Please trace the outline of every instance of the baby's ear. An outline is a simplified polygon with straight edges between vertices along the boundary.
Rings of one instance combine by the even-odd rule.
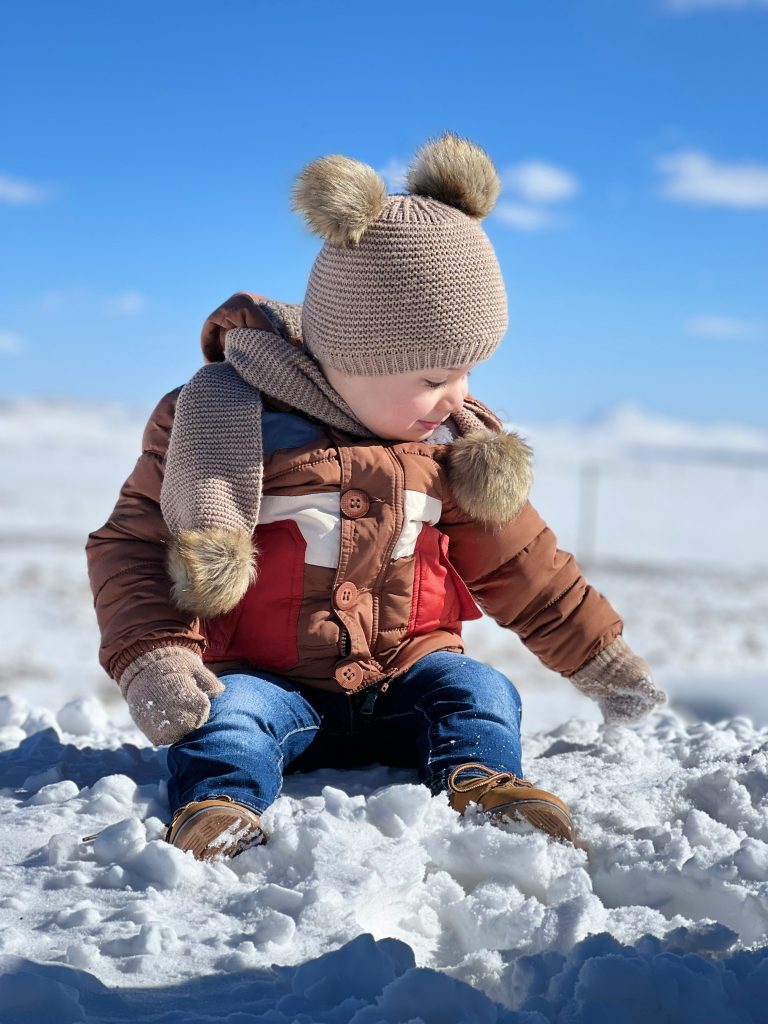
[[[522,509],[527,501],[532,483],[531,457],[533,453],[529,445],[517,434],[483,430],[472,432],[455,440],[447,456],[446,465],[450,490],[458,506],[472,519],[491,525],[501,525],[513,519]]]

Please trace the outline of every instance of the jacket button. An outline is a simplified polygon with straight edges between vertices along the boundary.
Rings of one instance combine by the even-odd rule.
[[[354,603],[358,596],[358,589],[353,582],[344,582],[335,590],[335,601],[336,607],[343,610],[351,607]]]
[[[352,488],[347,490],[341,495],[340,504],[341,510],[348,518],[355,519],[366,515],[370,507],[370,499],[364,491]]]
[[[359,664],[353,662],[349,662],[338,666],[334,673],[335,680],[343,687],[350,689],[356,688],[363,681],[363,671]]]

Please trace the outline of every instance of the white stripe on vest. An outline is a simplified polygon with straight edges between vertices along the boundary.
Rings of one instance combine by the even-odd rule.
[[[305,563],[336,569],[338,565],[340,546],[340,494],[336,492],[322,492],[293,496],[262,496],[259,523],[264,524],[288,520],[295,521],[306,543]],[[392,553],[392,561],[413,554],[423,523],[437,524],[442,513],[442,505],[439,500],[418,491],[404,490],[404,516],[403,527]]]
[[[404,490],[404,520],[402,530],[392,554],[392,561],[413,554],[420,533],[424,523],[436,524],[440,519],[442,512],[442,503],[437,499],[422,492],[410,490]]]
[[[305,563],[336,569],[339,561],[340,543],[340,496],[338,491],[290,496],[262,496],[259,519],[260,524],[289,520],[295,520],[306,543]]]

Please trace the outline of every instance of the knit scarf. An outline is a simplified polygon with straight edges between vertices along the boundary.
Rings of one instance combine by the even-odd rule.
[[[313,418],[357,438],[373,437],[327,380],[320,367],[304,347],[300,338],[289,338],[273,331],[250,328],[235,328],[225,332],[224,361],[205,364],[182,389],[178,399],[166,459],[160,498],[161,511],[171,536],[177,536],[181,531],[219,528],[228,531],[245,531],[250,536],[258,523],[263,481],[262,394],[284,403]],[[491,421],[482,407],[477,407],[483,419],[473,410],[473,401],[470,397],[453,419],[460,436],[490,428],[498,432],[500,423]]]

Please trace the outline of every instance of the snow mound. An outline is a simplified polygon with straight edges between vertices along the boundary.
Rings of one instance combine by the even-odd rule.
[[[247,1021],[415,1022],[661,1020],[658,1007],[685,1006],[689,1018],[750,1021],[765,998],[768,952],[759,950],[768,930],[768,734],[744,718],[687,727],[671,712],[635,731],[575,720],[525,739],[526,775],[570,803],[587,850],[562,846],[520,826],[496,828],[476,814],[457,817],[443,796],[434,797],[407,772],[380,767],[289,776],[281,796],[263,818],[271,840],[231,861],[202,864],[162,841],[168,816],[165,751],[139,745],[135,729],[114,727],[97,700],[71,702],[55,714],[8,696],[0,699],[0,797],[5,849],[0,905],[4,960],[0,989],[3,1022],[185,1019]]]
[[[651,412],[634,402],[622,402],[597,411],[577,424],[553,423],[531,424],[526,431],[547,446],[562,445],[572,450],[577,434],[593,456],[598,453],[602,455],[628,453],[682,454],[708,456],[713,458],[731,456],[740,459],[752,457],[763,464],[768,457],[768,432],[736,422],[695,423]]]
[[[735,1024],[760,1024],[764,1019],[768,951],[740,952],[717,959],[689,951],[697,946],[715,954],[733,937],[723,928],[715,928],[701,934],[680,929],[666,941],[646,937],[633,948],[621,944],[605,933],[580,941],[567,956],[544,953],[520,958],[510,967],[511,985],[519,1009],[504,1006],[472,986],[434,969],[415,966],[412,950],[403,942],[362,934],[338,949],[296,967],[279,967],[204,977],[160,989],[127,988],[110,990],[89,973],[70,967],[36,963],[16,957],[0,957],[0,1000],[5,1024],[37,1024],[54,1020],[61,1024],[140,1020],[146,1024],[177,1020],[189,1024],[298,1024],[559,1024],[598,1024],[603,1021],[653,1022],[688,1020]]]
[[[126,444],[132,435],[134,448],[140,437],[148,412],[135,405],[116,402],[82,402],[75,399],[29,398],[10,400],[0,400],[0,451],[22,448],[36,448],[49,451],[52,445],[56,450],[72,450],[96,447],[100,449],[114,448],[117,438]]]

